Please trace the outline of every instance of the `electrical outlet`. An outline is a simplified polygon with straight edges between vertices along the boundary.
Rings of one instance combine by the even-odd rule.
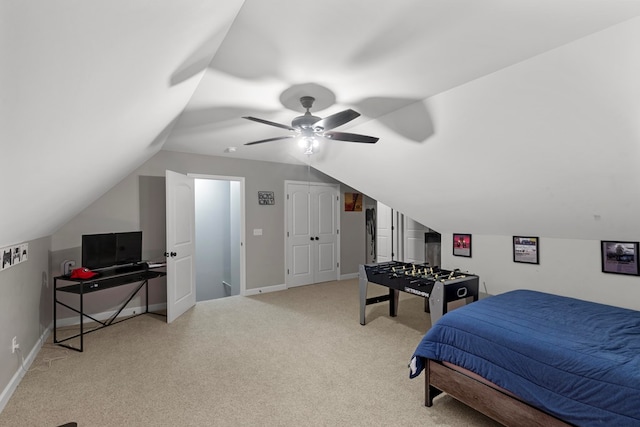
[[[12,353],[15,353],[16,349],[19,349],[19,344],[17,342],[17,338],[15,335],[12,340]]]

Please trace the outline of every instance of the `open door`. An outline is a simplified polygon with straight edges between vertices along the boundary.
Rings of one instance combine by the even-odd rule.
[[[166,278],[167,288],[167,322],[170,323],[196,304],[195,274],[195,192],[194,178],[167,170],[166,175],[166,236],[167,274]]]

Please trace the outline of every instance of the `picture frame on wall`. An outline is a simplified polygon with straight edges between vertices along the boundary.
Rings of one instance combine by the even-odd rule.
[[[513,261],[518,263],[539,264],[539,238],[530,236],[513,236]]]
[[[275,205],[274,191],[258,191],[258,204],[261,205]]]
[[[472,234],[453,233],[453,256],[472,257]]]
[[[344,212],[362,212],[362,207],[363,197],[361,193],[356,193],[344,192]]]
[[[639,242],[619,241],[601,241],[601,258],[602,272],[607,273],[633,275],[639,275],[639,263],[638,259],[639,251]]]

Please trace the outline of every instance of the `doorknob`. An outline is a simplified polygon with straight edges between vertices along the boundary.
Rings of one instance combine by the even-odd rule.
[[[314,239],[314,237],[310,237],[310,240],[313,241]]]
[[[170,252],[172,253],[166,252],[164,254],[165,257],[169,257],[169,256],[174,257],[178,254],[175,252]]]
[[[315,240],[319,240],[319,237],[317,236],[316,235]]]

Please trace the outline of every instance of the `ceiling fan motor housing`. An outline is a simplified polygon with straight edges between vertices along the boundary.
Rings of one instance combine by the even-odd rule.
[[[311,129],[313,124],[322,119],[312,115],[309,110],[312,108],[315,98],[311,96],[304,96],[300,98],[300,102],[303,108],[307,110],[304,115],[296,117],[292,121],[292,127],[297,128],[303,130],[307,129]]]
[[[308,111],[305,115],[299,116],[293,119],[291,124],[293,128],[298,128],[303,130],[312,128],[314,123],[318,122],[322,118],[311,115]]]

